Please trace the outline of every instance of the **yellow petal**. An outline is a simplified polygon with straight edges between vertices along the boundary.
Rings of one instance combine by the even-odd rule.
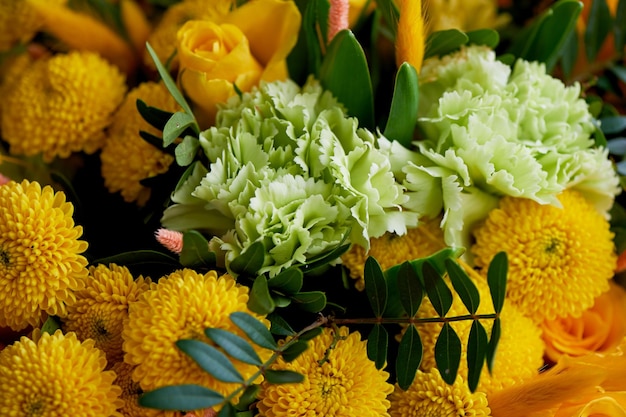
[[[37,12],[43,23],[43,30],[51,34],[72,49],[96,52],[128,74],[136,68],[137,58],[129,44],[104,24],[93,17],[73,11],[66,7],[43,0],[26,0]]]
[[[122,18],[126,30],[136,52],[144,51],[146,42],[149,37],[152,30],[151,26],[144,12],[138,4],[133,0],[122,0],[120,4]]]
[[[251,52],[265,69],[262,76],[262,80],[269,81],[287,78],[286,57],[296,44],[301,22],[301,16],[297,7],[293,1],[275,0],[253,0],[238,8],[224,17],[224,23],[229,23],[239,27],[249,40]]]

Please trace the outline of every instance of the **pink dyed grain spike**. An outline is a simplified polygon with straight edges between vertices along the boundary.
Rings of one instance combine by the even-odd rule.
[[[171,251],[177,254],[181,253],[183,245],[183,234],[180,232],[167,229],[161,228],[156,231],[155,236],[158,242],[162,244],[166,248]]]
[[[349,28],[349,0],[331,0],[330,2],[328,32],[328,42],[330,42],[339,31]]]

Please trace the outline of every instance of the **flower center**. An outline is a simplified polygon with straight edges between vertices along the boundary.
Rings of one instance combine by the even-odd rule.
[[[556,238],[557,237],[552,237],[547,244],[544,249],[544,251],[548,254],[552,254],[557,252],[561,243],[560,239]]]
[[[8,268],[10,265],[10,257],[8,252],[2,249],[0,249],[0,264],[1,264],[6,268]]]
[[[45,405],[44,403],[41,399],[37,399],[32,401],[25,404],[25,415],[28,417],[32,417],[39,416],[43,415],[43,414],[45,410]]]

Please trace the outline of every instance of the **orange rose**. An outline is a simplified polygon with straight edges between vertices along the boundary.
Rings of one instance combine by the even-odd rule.
[[[553,417],[626,417],[626,392],[597,392],[596,394],[585,396],[581,398],[563,403],[558,409]]]
[[[543,336],[546,346],[546,358],[555,363],[561,355],[579,356],[594,352],[606,352],[616,347],[626,335],[626,291],[616,283],[612,282],[609,291],[599,296],[596,300],[594,306],[583,312],[582,316],[577,318],[569,317],[546,321],[542,324]]]
[[[183,91],[190,99],[194,106],[194,114],[198,119],[201,126],[206,127],[213,124],[218,104],[224,102],[236,93],[235,87],[241,91],[248,91],[260,81],[272,81],[286,79],[288,75],[286,63],[287,56],[296,43],[299,30],[301,17],[297,7],[293,1],[276,0],[253,0],[214,21],[202,20],[187,21],[178,31],[179,81]]]

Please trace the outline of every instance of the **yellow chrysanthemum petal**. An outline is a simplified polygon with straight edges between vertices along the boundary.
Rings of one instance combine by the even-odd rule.
[[[139,397],[144,393],[139,384],[131,377],[135,367],[124,362],[117,362],[112,366],[111,370],[115,372],[116,376],[114,384],[121,388],[121,392],[120,399],[123,403],[118,410],[125,417],[161,417],[167,414],[160,410],[141,407],[138,402]],[[182,415],[182,413],[178,413],[176,417]]]
[[[477,389],[488,394],[521,383],[535,376],[543,364],[544,345],[539,326],[523,315],[515,306],[505,302],[505,306],[500,316],[501,322],[501,337],[499,342],[492,373],[483,368],[479,384]],[[435,343],[442,327],[440,323],[420,325],[417,329],[422,339],[424,354],[421,366],[422,370],[429,371],[436,367],[434,352]],[[461,341],[462,353],[459,374],[466,381],[468,374],[467,363],[467,345],[472,324],[470,320],[450,322]],[[475,283],[479,291],[481,302],[476,314],[494,314],[489,289],[485,281],[476,276]],[[453,291],[453,304],[446,316],[449,317],[467,315],[468,312],[457,293]],[[428,299],[424,299],[416,316],[421,317],[438,317],[437,313]],[[487,334],[491,333],[493,320],[481,320],[481,324],[485,327]]]
[[[491,414],[485,394],[479,391],[471,393],[466,383],[462,378],[458,378],[453,385],[448,385],[441,377],[437,369],[426,372],[418,371],[412,384],[407,391],[402,391],[397,385],[390,397],[391,405],[390,411],[391,417],[461,417],[468,416],[477,417],[489,417]]]
[[[228,13],[233,3],[233,0],[185,0],[168,8],[159,22],[155,27],[149,37],[148,42],[162,63],[168,62],[175,52],[178,29],[187,21],[196,19],[203,20],[219,21],[224,16]],[[150,55],[146,50],[144,54],[144,64],[155,71],[156,67]],[[170,64],[170,69],[174,70],[178,68],[178,61],[175,55]]]
[[[243,311],[251,314],[247,307],[248,295],[248,287],[238,285],[232,277],[226,274],[219,277],[214,270],[202,275],[188,268],[161,278],[155,288],[142,294],[139,300],[130,305],[129,319],[124,328],[123,334],[124,340],[125,362],[137,366],[132,377],[138,381],[144,390],[150,390],[167,385],[184,384],[199,384],[224,394],[230,394],[238,385],[218,381],[202,370],[195,362],[176,347],[175,342],[181,339],[192,339],[208,341],[203,331],[209,327],[227,330],[242,337],[247,338],[241,330],[231,322],[229,315],[234,312]],[[233,360],[233,363],[245,379],[257,371],[256,367]],[[258,348],[261,359],[269,357],[270,351]]]
[[[109,129],[108,138],[101,152],[101,171],[107,188],[111,193],[120,192],[126,202],[136,202],[140,206],[145,204],[150,195],[150,188],[143,186],[140,181],[166,172],[175,158],[145,141],[138,133],[144,131],[160,138],[161,132],[147,123],[136,108],[136,102],[139,98],[148,105],[165,111],[174,112],[178,111],[179,107],[163,83],[146,82],[141,84],[129,92],[121,106],[115,113],[113,122]]]
[[[379,238],[370,239],[370,249],[367,253],[364,248],[358,245],[353,245],[341,258],[343,263],[349,270],[351,277],[357,280],[355,287],[360,290],[364,290],[364,266],[368,256],[374,257],[379,263],[383,270],[406,261],[428,256],[446,247],[443,237],[443,233],[439,225],[441,218],[430,220],[423,220],[417,228],[409,229],[405,235],[399,236],[391,233],[387,233]]]
[[[67,307],[68,314],[63,323],[64,330],[75,332],[80,340],[94,339],[96,347],[104,351],[110,364],[123,360],[122,339],[123,322],[128,318],[129,305],[137,300],[140,294],[149,289],[150,281],[145,279],[141,276],[135,279],[126,267],[112,264],[108,266],[103,265],[93,266],[89,269],[89,276],[83,278],[84,288],[75,292],[76,301]]]
[[[357,416],[388,416],[389,402],[386,397],[393,391],[393,386],[387,382],[389,375],[386,371],[376,369],[374,363],[368,359],[366,351],[366,342],[362,341],[358,332],[349,333],[348,327],[341,327],[337,336],[331,329],[326,328],[321,335],[310,341],[308,349],[293,361],[286,364],[281,358],[274,366],[275,369],[285,369],[295,371],[304,375],[304,381],[297,384],[263,384],[258,403],[259,416],[270,417],[305,416],[309,417],[342,416],[348,417]],[[336,336],[341,337],[330,353],[327,360],[319,365]]]
[[[503,251],[507,252],[509,265],[508,270],[507,295],[508,302],[515,304],[538,324],[545,319],[549,320],[570,315],[577,317],[585,310],[592,306],[596,297],[607,290],[616,265],[616,259],[613,237],[608,221],[578,192],[568,190],[558,195],[563,208],[539,204],[530,200],[508,197],[502,200],[499,207],[490,213],[484,224],[475,230],[476,242],[472,249],[477,267],[486,267],[496,253]]]
[[[82,234],[82,227],[73,225],[73,204],[65,201],[65,193],[56,192],[49,186],[42,188],[38,183],[25,180],[20,183],[10,182],[0,187],[0,292],[3,296],[3,300],[0,304],[0,327],[6,326],[19,330],[31,325],[38,326],[46,314],[64,316],[66,312],[66,304],[75,301],[73,290],[80,288],[83,279],[88,273],[86,268],[87,260],[81,255],[87,248],[87,243],[78,239]]]
[[[121,404],[119,400],[120,388],[112,383],[116,375],[110,371],[104,371],[106,360],[103,353],[94,347],[93,341],[80,342],[74,333],[62,334],[60,330],[53,335],[43,333],[37,342],[25,337],[0,352],[0,416],[27,416],[50,417],[63,416],[122,417],[116,410]]]
[[[92,153],[101,147],[105,139],[104,131],[112,121],[112,115],[122,101],[126,92],[125,78],[116,68],[94,53],[86,52],[72,52],[68,54],[58,54],[47,60],[39,60],[24,72],[6,100],[2,114],[2,137],[9,143],[11,152],[15,154],[30,155],[42,153],[45,160],[49,161],[56,157],[68,157],[72,152],[81,151]]]

